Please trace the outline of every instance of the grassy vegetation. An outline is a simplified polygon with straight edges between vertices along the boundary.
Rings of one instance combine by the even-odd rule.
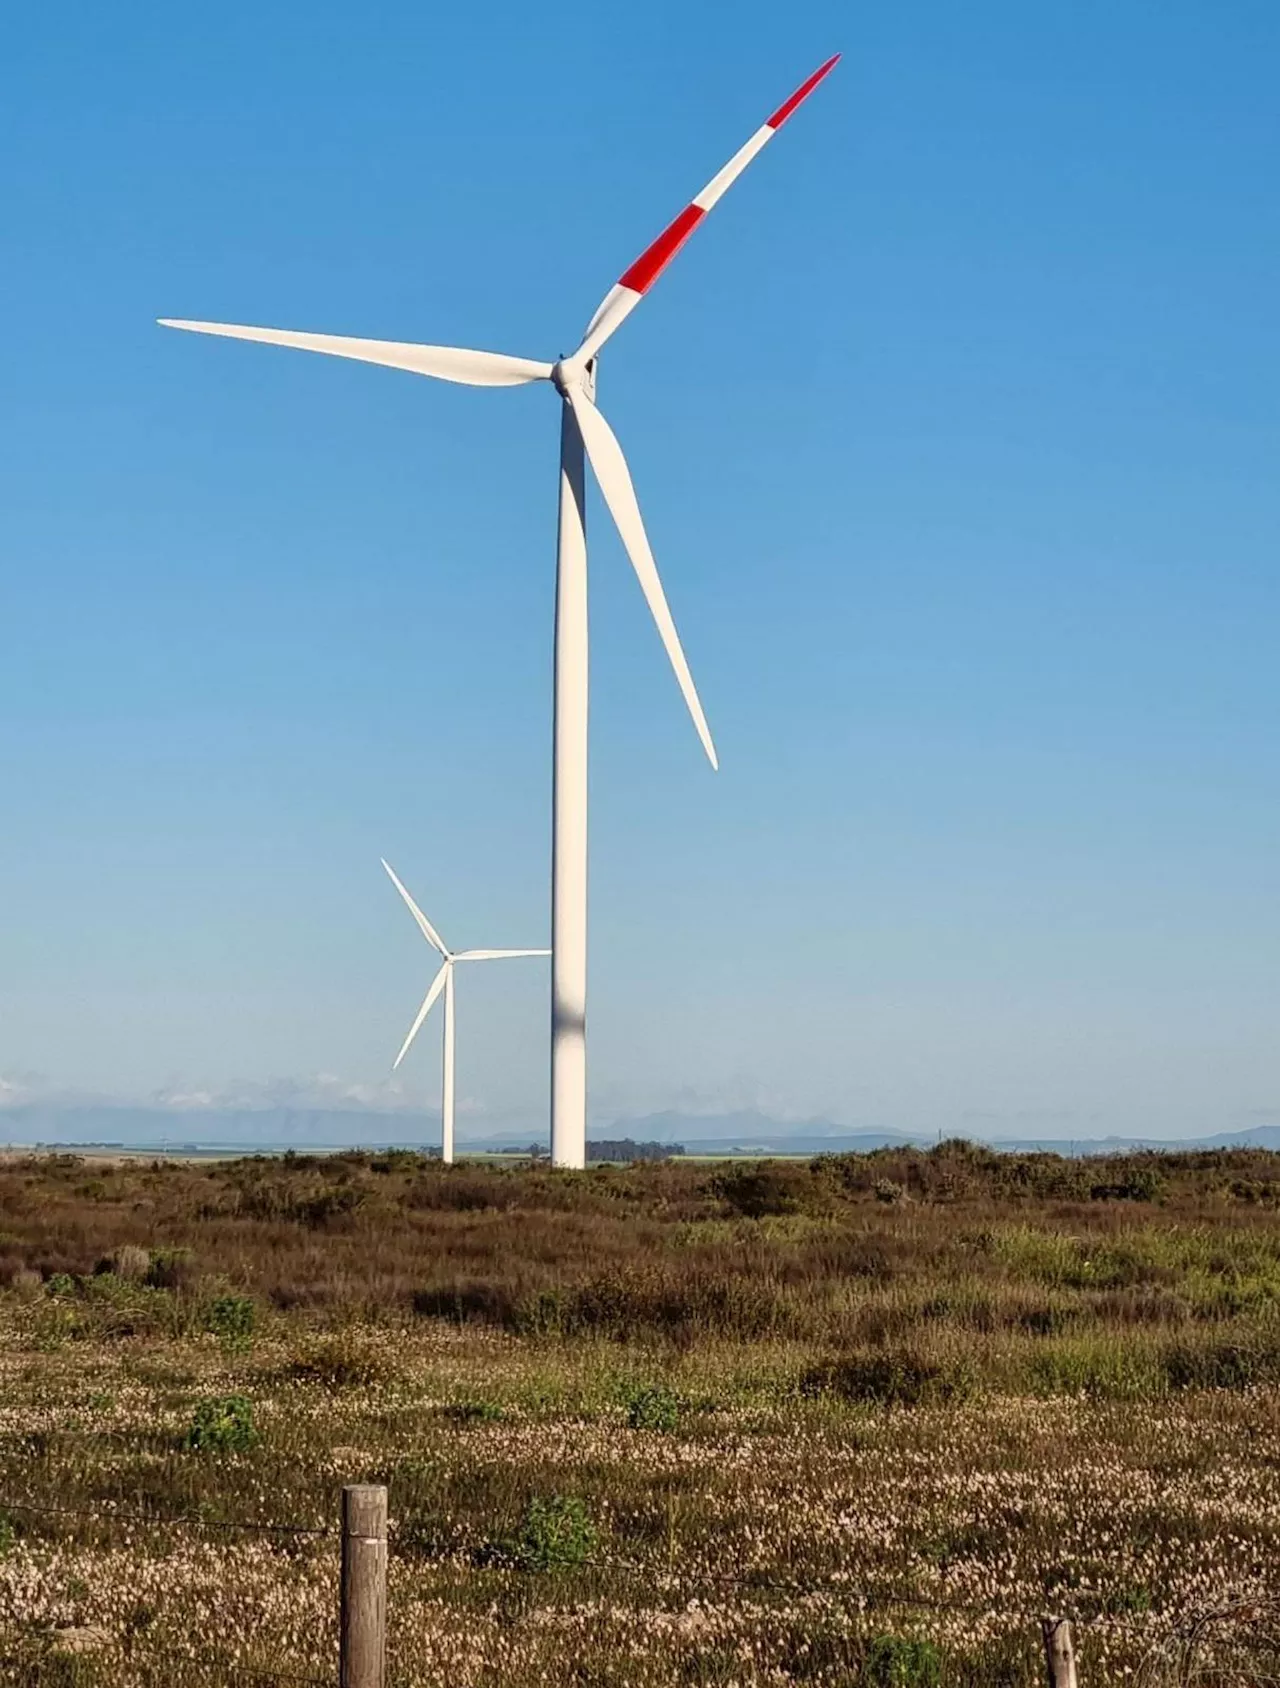
[[[68,1156],[0,1162],[0,1671],[30,1688],[225,1684],[333,1673],[336,1545],[331,1530],[341,1481],[387,1481],[393,1514],[392,1615],[395,1680],[406,1684],[667,1683],[1030,1684],[1039,1681],[1034,1615],[1047,1605],[1083,1618],[1083,1681],[1258,1683],[1280,1673],[1271,1595],[1280,1519],[1280,1156],[1214,1153],[1075,1162],[946,1144],[933,1151],[756,1163],[605,1165],[577,1175],[489,1164],[448,1168],[406,1152],[201,1163],[92,1162]]]

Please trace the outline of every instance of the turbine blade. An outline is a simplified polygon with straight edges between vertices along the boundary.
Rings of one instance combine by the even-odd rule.
[[[610,426],[580,386],[570,387],[566,393],[581,431],[588,458],[640,584],[700,738],[713,768],[718,768],[717,755],[694,683],[671,615],[643,523],[627,463]]]
[[[410,910],[422,933],[444,958],[449,959],[449,953],[445,944],[386,860],[381,858],[384,868]]]
[[[812,74],[745,144],[626,271],[604,299],[589,324],[575,358],[585,361],[594,356],[630,313],[715,204],[784,123],[834,67],[840,57],[837,53]]]
[[[456,961],[479,961],[496,959],[524,957],[547,956],[551,954],[550,949],[478,949],[460,953],[452,958]]]
[[[477,386],[512,386],[551,377],[549,364],[489,352],[257,327],[172,319],[159,319],[161,326],[318,352],[392,367],[453,382]]]
[[[451,960],[445,960],[435,977],[412,1025],[393,1064],[393,1071],[399,1067],[431,1009],[451,975],[452,965]]]

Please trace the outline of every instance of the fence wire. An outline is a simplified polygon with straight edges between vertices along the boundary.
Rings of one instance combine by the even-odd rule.
[[[135,1523],[152,1527],[168,1527],[285,1537],[338,1537],[338,1530],[332,1527],[203,1518],[193,1514],[169,1514],[134,1511],[107,1506],[103,1510],[57,1507],[0,1496],[0,1512],[14,1512],[28,1515],[79,1519],[99,1524]]]
[[[1153,1608],[1141,1617],[1107,1611],[1104,1596],[1062,1603],[1051,1595],[1035,1606],[983,1603],[945,1594],[888,1586],[865,1586],[838,1572],[824,1579],[800,1580],[774,1577],[753,1570],[719,1571],[678,1563],[645,1563],[621,1555],[583,1560],[556,1573],[500,1560],[482,1568],[520,1577],[524,1585],[567,1593],[562,1574],[576,1570],[645,1579],[651,1590],[687,1595],[703,1586],[738,1590],[744,1599],[757,1594],[793,1597],[836,1596],[863,1617],[900,1611],[951,1613],[982,1619],[998,1618],[1038,1626],[1047,1616],[1068,1621],[1082,1634],[1127,1633],[1142,1641],[1147,1654],[1139,1680],[1191,1684],[1196,1653],[1213,1627],[1269,1617],[1280,1627],[1280,1596],[1265,1592],[1236,1598],[1210,1611],[1177,1613]],[[99,1528],[125,1524],[158,1530],[188,1531],[311,1543],[335,1542],[342,1536],[338,1527],[247,1519],[213,1519],[187,1513],[162,1513],[105,1504],[98,1508],[58,1506],[0,1494],[0,1514],[87,1522]],[[253,1665],[224,1653],[181,1653],[147,1659],[149,1668],[166,1669],[174,1682],[185,1670],[219,1672],[221,1688],[230,1688],[235,1682],[297,1684],[305,1688],[332,1688],[333,1675]],[[426,1575],[455,1574],[467,1565],[415,1553],[398,1543],[394,1525],[388,1539],[389,1556],[401,1562],[418,1558]],[[388,1661],[388,1688],[414,1688]],[[1260,1688],[1272,1679],[1256,1670],[1249,1680]]]
[[[737,1589],[745,1593],[773,1593],[795,1597],[837,1593],[867,1612],[904,1608],[949,1612],[978,1617],[1005,1616],[1038,1623],[1048,1611],[1081,1627],[1096,1625],[1148,1635],[1154,1624],[1170,1621],[1169,1615],[1152,1610],[1147,1624],[1107,1611],[1100,1598],[1097,1608],[1089,1612],[1082,1605],[1065,1606],[1048,1597],[1035,1608],[976,1602],[906,1589],[863,1586],[852,1582],[838,1572],[826,1578],[801,1581],[766,1576],[757,1571],[722,1572],[670,1563],[646,1563],[619,1556],[602,1559],[585,1559],[565,1568],[641,1577],[653,1584],[655,1579]],[[211,1519],[191,1514],[168,1514],[108,1507],[98,1510],[54,1506],[0,1495],[0,1512],[86,1521],[101,1526],[124,1522],[152,1528],[188,1529],[289,1539],[338,1540],[341,1532],[335,1527],[249,1520]],[[482,1568],[535,1580],[549,1573],[512,1562],[496,1561]],[[425,1569],[432,1568],[430,1555],[419,1556],[398,1546],[394,1527],[387,1538],[390,1555],[402,1561],[421,1557]],[[458,1569],[436,1562],[435,1570]]]

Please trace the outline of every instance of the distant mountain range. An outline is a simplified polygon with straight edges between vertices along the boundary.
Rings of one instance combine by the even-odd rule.
[[[688,1153],[782,1153],[865,1152],[884,1147],[932,1146],[938,1135],[882,1129],[855,1130],[824,1120],[785,1123],[753,1111],[715,1116],[692,1116],[668,1112],[616,1121],[609,1132],[642,1140],[682,1144]],[[1190,1139],[1167,1140],[1122,1136],[1063,1138],[1005,1137],[961,1128],[945,1133],[1011,1152],[1041,1151],[1067,1155],[1117,1153],[1140,1149],[1251,1148],[1280,1150],[1280,1124]]]
[[[439,1129],[433,1116],[408,1110],[272,1106],[233,1108],[25,1102],[0,1109],[0,1145],[103,1146],[156,1150],[231,1149],[249,1153],[348,1147],[432,1146]],[[812,1154],[824,1152],[865,1152],[882,1147],[931,1146],[937,1136],[884,1129],[855,1130],[821,1119],[787,1123],[753,1111],[708,1115],[688,1115],[672,1111],[617,1120],[592,1132],[593,1139],[621,1138],[681,1145],[689,1154]],[[1173,1141],[1146,1137],[1062,1138],[1006,1137],[958,1129],[950,1133],[1012,1152],[1046,1151],[1069,1155],[1117,1153],[1141,1149],[1206,1148],[1280,1149],[1280,1125],[1266,1125],[1246,1130]],[[459,1131],[459,1147],[488,1151],[537,1140],[545,1134],[525,1125],[474,1135]]]

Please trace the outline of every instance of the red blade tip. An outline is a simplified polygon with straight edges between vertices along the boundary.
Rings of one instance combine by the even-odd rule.
[[[829,73],[840,59],[841,54],[837,53],[820,66],[777,110],[767,121],[767,127],[777,130]]]

